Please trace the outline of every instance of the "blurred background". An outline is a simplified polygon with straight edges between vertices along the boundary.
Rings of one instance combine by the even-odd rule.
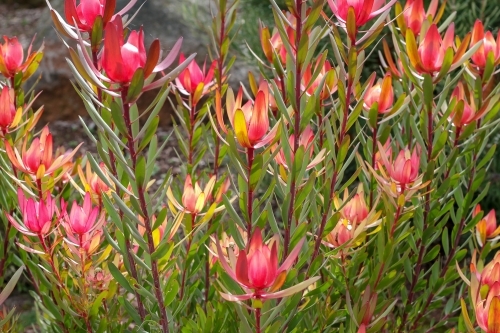
[[[42,94],[37,100],[35,107],[45,106],[44,116],[41,121],[42,126],[49,123],[52,132],[60,145],[75,146],[81,142],[88,142],[86,134],[82,132],[79,117],[85,117],[86,113],[84,107],[70,82],[72,76],[65,59],[67,52],[53,28],[49,10],[45,0],[0,0],[0,35],[17,36],[26,49],[36,35],[33,44],[36,50],[43,42],[45,55],[39,70],[39,76],[27,85],[37,84],[36,91],[44,90]],[[211,12],[215,11],[211,0],[139,0],[131,14],[139,10],[131,26],[132,30],[144,26],[148,45],[155,37],[160,40],[163,50],[168,51],[179,37],[184,37],[182,52],[186,54],[197,53],[197,61],[201,64],[205,61],[210,62],[210,55],[208,51],[210,40],[207,30],[211,21]],[[238,12],[237,31],[239,42],[234,43],[232,52],[238,59],[232,70],[230,81],[231,86],[237,86],[241,81],[245,82],[248,71],[256,71],[256,62],[248,48],[253,50],[257,55],[262,56],[258,32],[259,20],[273,28],[273,19],[268,0],[240,0]],[[500,26],[500,0],[448,0],[444,18],[456,12],[454,21],[457,35],[462,37],[470,31],[476,19],[481,19],[487,29],[497,33]],[[500,150],[497,149],[496,157],[493,161],[489,175],[491,185],[489,195],[482,201],[483,210],[500,208]],[[24,296],[29,286],[25,283],[18,283],[17,297],[10,297],[10,306],[15,305],[25,310],[23,317],[25,326],[32,324],[34,314],[29,296]],[[381,44],[373,46],[375,50],[364,69],[366,79],[372,71],[382,74],[377,51]],[[161,123],[167,134],[171,125],[173,113],[170,104],[166,103],[165,109],[162,110]],[[171,147],[171,154],[163,159],[166,167],[175,167],[177,156]],[[51,0],[49,4],[59,12],[63,13],[63,0]],[[155,96],[154,92],[141,97],[142,108],[147,106]],[[492,144],[500,141],[500,133],[492,133]],[[117,8],[121,9],[129,1],[117,0]],[[279,6],[285,9],[285,0],[276,0]],[[84,149],[93,150],[89,143]],[[330,46],[325,43],[325,49]]]

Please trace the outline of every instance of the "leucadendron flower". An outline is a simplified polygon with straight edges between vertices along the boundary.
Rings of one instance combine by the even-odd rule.
[[[254,149],[260,148],[271,142],[275,136],[278,128],[278,124],[270,130],[269,113],[269,87],[267,81],[263,80],[260,84],[254,101],[250,100],[242,106],[243,92],[241,87],[235,99],[233,91],[228,89],[226,100],[226,106],[228,115],[231,125],[234,130],[237,141],[242,147]],[[227,132],[223,119],[219,119],[219,123],[224,131]]]
[[[184,184],[181,203],[176,199],[173,193],[171,188],[169,187],[167,191],[167,197],[173,209],[196,215],[201,213],[205,207],[207,203],[209,198],[212,193],[216,180],[215,176],[211,177],[203,190],[200,186],[198,182],[193,183],[190,175],[187,175]]]
[[[367,87],[367,90],[364,96],[364,107],[369,110],[377,102],[377,111],[382,114],[390,111],[394,101],[394,94],[392,84],[392,77],[390,74],[386,74],[383,79],[374,84],[375,76],[373,76]]]
[[[9,221],[18,231],[27,236],[37,236],[41,239],[51,232],[53,220],[57,212],[55,202],[49,194],[46,199],[41,199],[38,201],[32,198],[27,198],[20,187],[17,192],[19,207],[22,217],[22,223],[18,223],[15,218],[8,214],[6,215]]]
[[[11,128],[15,128],[21,120],[22,112],[22,108],[18,108],[17,111],[14,102],[14,90],[6,86],[4,86],[1,91],[0,96],[0,136],[6,133],[10,133]]]
[[[405,5],[403,12],[403,16],[406,27],[411,30],[417,36],[419,35],[423,24],[425,20],[429,19],[437,21],[439,20],[439,16],[434,19],[436,15],[438,7],[439,0],[432,0],[426,12],[424,6],[424,0],[408,0]]]
[[[203,66],[202,70],[193,58],[189,64],[179,75],[175,80],[175,86],[182,94],[190,96],[191,102],[195,105],[199,102],[200,98],[208,93],[213,85],[214,71],[216,64],[214,60],[207,71],[206,62]],[[179,64],[181,64],[185,61],[185,57],[183,53],[181,53],[179,59]]]
[[[487,333],[500,333],[500,252],[497,252],[494,258],[481,270],[479,270],[480,265],[476,262],[476,253],[472,256],[471,269],[470,290],[471,296],[475,309],[477,323],[482,330]]]
[[[266,244],[263,240],[261,231],[258,226],[255,230],[249,243],[245,249],[239,249],[239,254],[234,267],[230,266],[226,259],[220,243],[216,241],[218,259],[224,269],[229,276],[241,286],[245,293],[241,295],[235,295],[224,292],[220,292],[221,296],[228,301],[241,301],[249,299],[261,300],[261,301],[289,296],[303,290],[320,278],[318,277],[311,278],[294,286],[284,290],[278,291],[283,285],[285,281],[287,273],[293,265],[299,254],[305,239],[303,239],[299,242],[279,267],[279,265],[277,237],[272,238],[270,242]]]
[[[480,246],[484,246],[487,240],[496,240],[500,238],[500,225],[497,227],[496,213],[494,209],[491,209],[488,214],[484,215],[482,219],[476,224],[476,238]],[[478,214],[482,212],[480,205],[478,203],[472,213],[473,217],[477,216]]]
[[[375,209],[369,210],[366,204],[364,191],[362,185],[359,185],[356,194],[350,199],[347,188],[344,192],[343,200],[335,196],[334,199],[334,208],[339,212],[340,218],[333,230],[327,235],[323,243],[329,247],[334,248],[342,246],[347,248],[359,245],[361,242],[360,236],[369,229],[376,226],[380,223],[380,212],[376,212]]]
[[[48,175],[52,175],[56,171],[60,169],[64,169],[60,174],[61,178],[69,168],[67,164],[77,152],[82,143],[78,145],[75,149],[64,154],[54,158],[53,153],[53,144],[52,135],[49,131],[48,127],[44,127],[39,137],[36,137],[31,143],[30,147],[27,150],[28,141],[28,137],[25,138],[21,153],[15,148],[13,148],[6,140],[5,145],[6,152],[11,162],[16,169],[26,174],[32,175],[38,179]]]
[[[471,59],[472,63],[480,70],[483,71],[488,61],[488,57],[491,57],[492,65],[496,66],[500,64],[500,33],[497,33],[497,38],[496,41],[491,31],[484,31],[484,27],[482,22],[480,20],[476,20],[472,32],[471,45],[475,45],[477,43],[481,41],[483,42],[472,56]]]
[[[13,78],[18,73],[22,72],[22,80],[23,82],[33,75],[34,72],[36,71],[43,56],[42,49],[43,51],[43,45],[37,52],[31,52],[32,45],[29,46],[27,53],[28,53],[28,57],[24,60],[24,54],[23,47],[15,36],[11,38],[3,35],[4,43],[0,45],[0,73],[8,79]]]
[[[427,73],[433,76],[439,74],[445,64],[445,60],[447,52],[451,52],[452,57],[446,65],[445,69],[450,69],[452,65],[458,62],[465,53],[469,44],[470,35],[466,36],[458,48],[456,48],[454,43],[455,33],[454,23],[451,23],[448,27],[443,39],[436,24],[432,24],[426,31],[422,31],[418,45],[417,44],[414,33],[409,29],[406,33],[406,47],[409,59],[412,65],[418,73],[423,74]]]

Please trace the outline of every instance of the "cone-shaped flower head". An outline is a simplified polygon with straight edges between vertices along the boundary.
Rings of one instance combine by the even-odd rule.
[[[477,239],[481,246],[484,246],[487,240],[495,238],[500,235],[500,226],[497,226],[496,215],[495,210],[490,210],[490,212],[486,215],[477,223],[476,228],[476,235]],[[475,216],[481,212],[481,208],[479,204],[475,208],[473,212],[473,216]]]
[[[171,208],[180,210],[190,214],[198,214],[202,212],[212,193],[216,180],[215,176],[211,177],[203,190],[197,181],[193,186],[191,175],[187,175],[185,180],[181,203],[178,202],[175,198],[171,188],[167,189],[167,196],[169,203],[173,205]]]
[[[79,177],[84,187],[84,191],[90,193],[92,198],[95,202],[98,202],[103,193],[107,193],[111,190],[109,186],[100,178],[98,174],[93,172],[88,161],[87,161],[85,174],[80,166],[78,166],[78,171]],[[108,179],[108,183],[112,184],[111,181],[108,177],[108,171],[104,163],[102,162],[98,165],[103,175]]]
[[[421,40],[417,48],[414,35],[412,31],[408,30],[406,39],[407,45],[407,49],[410,61],[417,71],[421,73],[427,73],[432,75],[440,71],[443,65],[446,53],[449,48],[454,49],[454,23],[451,23],[446,32],[444,38],[441,37],[436,24],[431,25]],[[463,42],[463,47],[455,55],[453,62],[457,61],[467,44]]]
[[[326,60],[320,70],[313,82],[312,78],[313,74],[316,70],[316,68],[313,68],[311,63],[307,66],[304,72],[302,80],[302,84],[306,89],[306,93],[310,96],[316,93],[317,89],[321,89],[319,96],[320,100],[325,100],[329,98],[337,89],[337,79],[335,69],[333,69],[329,61]],[[320,65],[320,57],[316,62],[316,67]]]
[[[73,232],[79,235],[85,234],[93,230],[96,225],[97,218],[99,214],[99,207],[92,207],[91,196],[87,191],[84,198],[83,206],[78,205],[76,201],[73,202],[72,207],[70,213],[66,218],[66,222]]]
[[[243,91],[241,87],[236,98],[230,88],[227,93],[226,106],[229,120],[235,132],[236,137],[240,145],[246,148],[259,148],[264,146],[271,141],[272,141],[275,135],[276,129],[269,131],[270,126],[268,113],[269,105],[269,90],[267,81],[262,81],[259,86],[255,101],[250,100],[242,106],[242,97]]]
[[[18,188],[18,201],[20,210],[23,220],[23,224],[19,224],[12,216],[7,215],[8,219],[17,230],[25,235],[42,237],[49,233],[56,210],[55,201],[48,194],[46,200],[42,199],[38,202],[32,198],[26,198],[21,188]]]
[[[62,224],[66,232],[66,240],[68,244],[77,246],[84,250],[87,254],[91,254],[99,247],[102,237],[102,226],[105,224],[104,213],[99,214],[99,209],[97,206],[93,207],[92,204],[91,194],[87,192],[84,197],[83,205],[81,206],[75,201],[73,202],[69,215],[66,211],[67,204],[63,201],[61,202],[62,218]],[[77,255],[79,251],[73,248],[71,248]]]
[[[20,155],[16,148],[12,148],[8,142],[5,142],[6,150],[8,156],[15,168],[24,173],[36,176],[39,179],[46,175],[50,175],[60,168],[67,170],[68,166],[66,165],[71,159],[77,151],[81,144],[77,146],[74,150],[66,152],[64,155],[58,156],[54,159],[53,152],[53,146],[52,135],[49,131],[47,126],[42,131],[40,137],[35,138],[28,149],[26,149],[27,143],[27,137],[24,142],[22,152]]]
[[[364,230],[374,225],[379,215],[374,210],[370,212],[366,204],[364,192],[362,186],[359,186],[355,195],[349,199],[349,194],[347,190],[344,193],[343,201],[337,197],[334,198],[334,208],[340,212],[340,218],[335,227],[326,237],[325,245],[335,248],[346,244],[357,237]]]
[[[9,37],[3,35],[4,43],[0,45],[0,72],[7,78],[13,78],[17,73],[22,72],[24,73],[23,77],[23,81],[30,77],[37,68],[42,56],[41,50],[31,53],[31,44],[28,51],[29,57],[24,62],[24,54],[23,47],[16,37],[9,38]]]
[[[485,33],[483,24],[480,20],[476,20],[472,32],[471,42],[471,46],[475,45],[478,41],[483,41],[483,43],[472,56],[471,59],[474,64],[481,69],[485,68],[489,54],[491,53],[493,57],[494,64],[497,65],[500,63],[500,33],[497,34],[497,38],[496,41],[490,30]]]
[[[13,91],[6,86],[2,90],[0,94],[0,132],[7,132],[10,127],[15,127],[20,120],[21,112],[16,118],[17,112],[14,103]]]
[[[394,100],[394,94],[392,84],[392,77],[390,74],[386,74],[383,80],[379,80],[374,86],[373,81],[368,84],[367,90],[364,96],[364,104],[365,108],[370,109],[374,103],[377,103],[379,113],[385,113],[389,111],[393,104]]]
[[[69,24],[73,25],[75,20],[79,30],[87,32],[91,32],[97,17],[101,17],[104,25],[111,19],[115,9],[116,4],[116,0],[80,0],[78,6],[76,0],[65,0],[65,13],[66,19]]]
[[[305,239],[301,240],[292,251],[286,260],[279,266],[277,237],[275,237],[267,244],[263,242],[261,229],[257,227],[254,232],[250,241],[246,249],[240,249],[234,268],[229,265],[224,255],[223,251],[219,242],[216,242],[219,261],[225,270],[232,279],[240,284],[240,285],[248,294],[238,296],[220,293],[226,300],[233,301],[239,301],[251,298],[255,298],[264,300],[284,297],[292,294],[304,289],[318,279],[316,278],[310,279],[294,287],[279,292],[275,292],[282,286],[285,281],[287,272],[291,267],[297,258]]]
[[[426,13],[423,0],[408,0],[404,8],[403,14],[404,18],[407,28],[411,29],[416,36],[420,34],[421,28],[424,21],[429,17],[432,19],[436,14],[438,6],[439,0],[432,0]]]
[[[146,67],[147,55],[144,43],[144,33],[142,28],[138,31],[132,30],[129,35],[127,42],[124,41],[124,31],[121,17],[116,15],[116,18],[107,25],[105,30],[106,36],[104,43],[104,52],[102,58],[102,66],[108,76],[114,83],[127,84],[131,82],[133,76],[137,69]]]
[[[370,20],[391,7],[395,2],[395,0],[391,0],[387,5],[385,0],[328,0],[328,3],[333,13],[341,23],[346,24],[349,8],[353,8],[355,19],[355,23],[356,27],[360,27],[367,23]]]
[[[487,299],[477,303],[476,308],[476,314],[477,320],[479,327],[487,333],[500,333],[500,288],[498,285],[496,294],[491,292]]]
[[[311,158],[313,154],[313,148],[314,134],[310,126],[308,125],[301,134],[299,138],[299,148],[303,147],[305,155],[309,155],[309,158]],[[287,164],[285,154],[282,146],[275,158],[276,162],[281,165],[288,170],[289,166]],[[291,148],[290,153],[292,162],[296,159],[293,150],[295,143],[295,134],[290,135],[288,142]],[[321,161],[321,157],[313,160],[307,165],[306,170],[310,169],[317,165]],[[273,147],[271,148],[274,150],[276,149]]]
[[[261,21],[259,28],[259,35],[262,49],[265,56],[268,61],[272,64],[276,54],[279,60],[284,67],[286,64],[287,51],[280,34],[278,29],[274,29],[271,36],[269,28],[263,25]],[[286,25],[286,31],[288,40],[291,45],[295,45],[295,41],[296,17],[290,13],[285,13],[287,20],[292,26]],[[292,52],[296,52],[295,51],[292,47]]]
[[[451,98],[454,99],[458,103],[463,103],[463,107],[458,108],[458,106],[451,112],[450,117],[456,127],[460,128],[467,125],[473,121],[478,119],[482,115],[476,113],[476,109],[475,107],[473,98],[467,98],[464,86],[462,82],[459,82],[452,92]],[[471,101],[469,104],[469,100]],[[461,110],[458,112],[456,111]]]
[[[196,104],[203,95],[207,94],[210,88],[213,84],[214,70],[216,65],[216,61],[213,61],[207,72],[205,63],[202,70],[193,58],[193,60],[189,64],[179,75],[175,80],[176,82],[176,86],[182,94],[192,96],[192,103]],[[185,60],[185,56],[181,52],[179,59],[179,64],[182,64]]]
[[[491,261],[485,266],[480,274],[480,284],[483,293],[484,291],[483,287],[487,286],[491,290],[496,285],[500,286],[500,252],[497,252],[495,256],[492,261]]]
[[[382,153],[382,161],[389,176],[393,181],[397,183],[400,187],[401,192],[409,185],[415,181],[419,173],[420,159],[419,148],[414,148],[412,153],[407,147],[399,152],[394,162],[392,160],[392,156],[389,160]]]

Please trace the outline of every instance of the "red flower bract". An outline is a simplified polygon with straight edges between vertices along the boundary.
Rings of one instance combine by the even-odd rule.
[[[114,83],[127,84],[131,82],[133,76],[137,69],[142,68],[146,65],[147,57],[146,50],[144,44],[144,33],[142,28],[138,31],[131,31],[126,44],[124,41],[123,35],[124,31],[121,17],[117,14],[116,18],[107,25],[105,30],[106,36],[104,43],[104,52],[102,58],[102,66],[108,76]]]
[[[79,29],[83,31],[90,32],[92,29],[96,19],[100,16],[105,24],[110,20],[115,8],[116,2],[115,0],[80,0],[78,6],[76,4],[76,0],[65,0],[65,12],[66,20],[72,25],[74,19]]]

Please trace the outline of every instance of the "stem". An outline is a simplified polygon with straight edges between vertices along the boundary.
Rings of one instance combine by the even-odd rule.
[[[248,214],[247,231],[248,244],[250,243],[252,228],[252,222],[253,200],[253,190],[251,187],[251,175],[254,157],[254,148],[247,148],[248,168],[247,186],[248,186],[247,209]]]
[[[458,231],[454,241],[454,246],[452,247],[443,267],[443,269],[438,277],[443,278],[446,274],[448,270],[449,265],[455,254],[458,248],[461,235],[465,226],[465,216],[463,216],[460,222]],[[422,310],[417,317],[413,323],[412,328],[413,329],[415,328],[419,321],[425,314],[427,309],[434,297],[436,293],[431,292],[428,297]],[[475,153],[473,157],[473,164],[471,172],[471,176],[468,183],[466,193],[469,193],[475,176],[475,172],[476,172],[475,168],[477,157],[477,153]]]
[[[4,269],[7,258],[8,252],[9,239],[8,236],[10,232],[12,226],[11,223],[7,223],[6,231],[5,232],[4,237],[3,252],[3,256],[0,262],[0,275],[3,279],[4,275]]]
[[[295,156],[299,147],[301,111],[301,105],[302,69],[302,65],[296,57],[295,66],[295,104],[296,108],[294,116],[294,135],[295,137],[292,156]],[[296,179],[295,168],[291,166],[292,174],[292,180],[290,190],[291,197],[288,212],[288,218],[287,225],[285,226],[284,249],[284,254],[285,258],[289,254],[290,232],[294,218],[296,190]],[[303,0],[296,0],[297,24],[296,29],[295,48],[296,54],[298,53],[301,39],[302,37],[302,10]],[[294,222],[297,226],[297,221]]]
[[[168,320],[161,287],[157,260],[151,259],[151,267],[153,278],[156,299],[157,299],[160,315],[160,324],[162,327],[164,333],[169,333]],[[134,171],[135,171],[137,162],[137,154],[135,148],[130,115],[130,105],[126,101],[128,91],[128,87],[123,87],[121,93],[123,104],[123,115],[127,130],[127,143]],[[139,200],[141,211],[142,217],[143,215],[148,244],[148,250],[150,255],[154,253],[155,247],[152,232],[151,220],[149,214],[145,197],[144,192],[143,184],[137,184]]]
[[[185,265],[182,274],[182,278],[180,292],[180,299],[182,300],[183,298],[185,286],[185,280],[188,268],[189,268],[188,264],[188,260],[189,254],[193,239],[191,234],[188,240],[186,251],[186,256]],[[193,230],[195,223],[195,214],[191,214],[191,230]]]
[[[320,244],[321,246],[322,237],[327,220],[328,215],[333,201],[338,174],[337,170],[335,170],[332,179],[330,186],[330,200],[328,200],[326,209],[323,214],[321,223],[318,231],[311,263],[315,260],[319,252]],[[340,135],[338,143],[340,147],[342,143],[346,134],[346,127],[348,119],[349,109],[351,99],[352,89],[352,82],[349,77],[347,86],[346,97],[346,101]]]
[[[127,236],[125,242],[126,247],[126,251],[125,256],[129,263],[131,276],[135,281],[139,281],[135,262],[132,257],[131,253],[132,249],[132,245],[129,238]],[[136,287],[134,292],[136,299],[138,307],[139,314],[142,321],[144,321],[146,314],[145,308],[140,295],[136,290],[137,290],[139,286],[136,282],[135,287]],[[111,170],[113,175],[116,179],[120,179],[116,168],[116,158],[114,152],[108,147],[108,152],[110,160]],[[98,58],[98,54],[97,50],[92,49],[92,55],[93,63],[95,68],[98,68],[99,63]],[[102,103],[103,97],[102,91],[98,86],[97,88],[98,101]],[[122,194],[120,188],[116,187],[116,192],[120,199],[122,198]],[[123,221],[123,213],[120,209],[119,212],[120,220]],[[97,108],[100,112],[100,105],[96,105]],[[111,126],[114,131],[114,125],[112,122]],[[102,204],[99,206],[102,207]]]
[[[83,247],[83,240],[82,235],[79,236],[80,250],[81,270],[81,274],[83,286],[83,292],[85,303],[84,305],[85,309],[88,305],[87,282],[85,275],[86,257],[84,251],[82,251]],[[84,317],[88,333],[92,333],[93,332],[91,324],[89,319],[89,315],[88,312],[84,312],[86,313],[83,313],[83,317]]]
[[[377,139],[378,125],[377,123],[373,129],[372,141],[373,139],[372,152],[372,156],[371,165],[373,169],[374,171],[375,169],[376,158],[377,148]],[[370,180],[370,194],[369,205],[370,209],[372,209],[374,196],[373,197],[374,191],[374,183],[375,179],[374,175],[371,175]]]
[[[422,268],[422,264],[425,252],[426,246],[421,238],[416,244],[419,246],[419,252],[415,270],[412,280],[408,295],[408,299],[406,303],[403,308],[404,314],[400,325],[398,331],[398,333],[402,332],[405,326],[408,317],[408,313],[405,309],[407,305],[412,304],[415,295],[414,290],[418,281],[419,276]],[[433,129],[432,108],[430,107],[427,111],[427,125],[428,137],[427,158],[427,162],[430,162],[432,158],[433,142]],[[430,194],[432,182],[432,178],[426,188],[425,202],[425,206],[423,220],[423,225],[424,231],[427,227],[427,223],[430,212]]]
[[[192,168],[191,169],[192,172],[193,164],[193,159],[194,151],[193,144],[192,146],[194,136],[195,120],[196,108],[196,104],[191,103],[190,116],[189,132],[188,147],[188,168]]]
[[[256,327],[256,333],[261,333],[261,308],[257,308],[255,309]]]

